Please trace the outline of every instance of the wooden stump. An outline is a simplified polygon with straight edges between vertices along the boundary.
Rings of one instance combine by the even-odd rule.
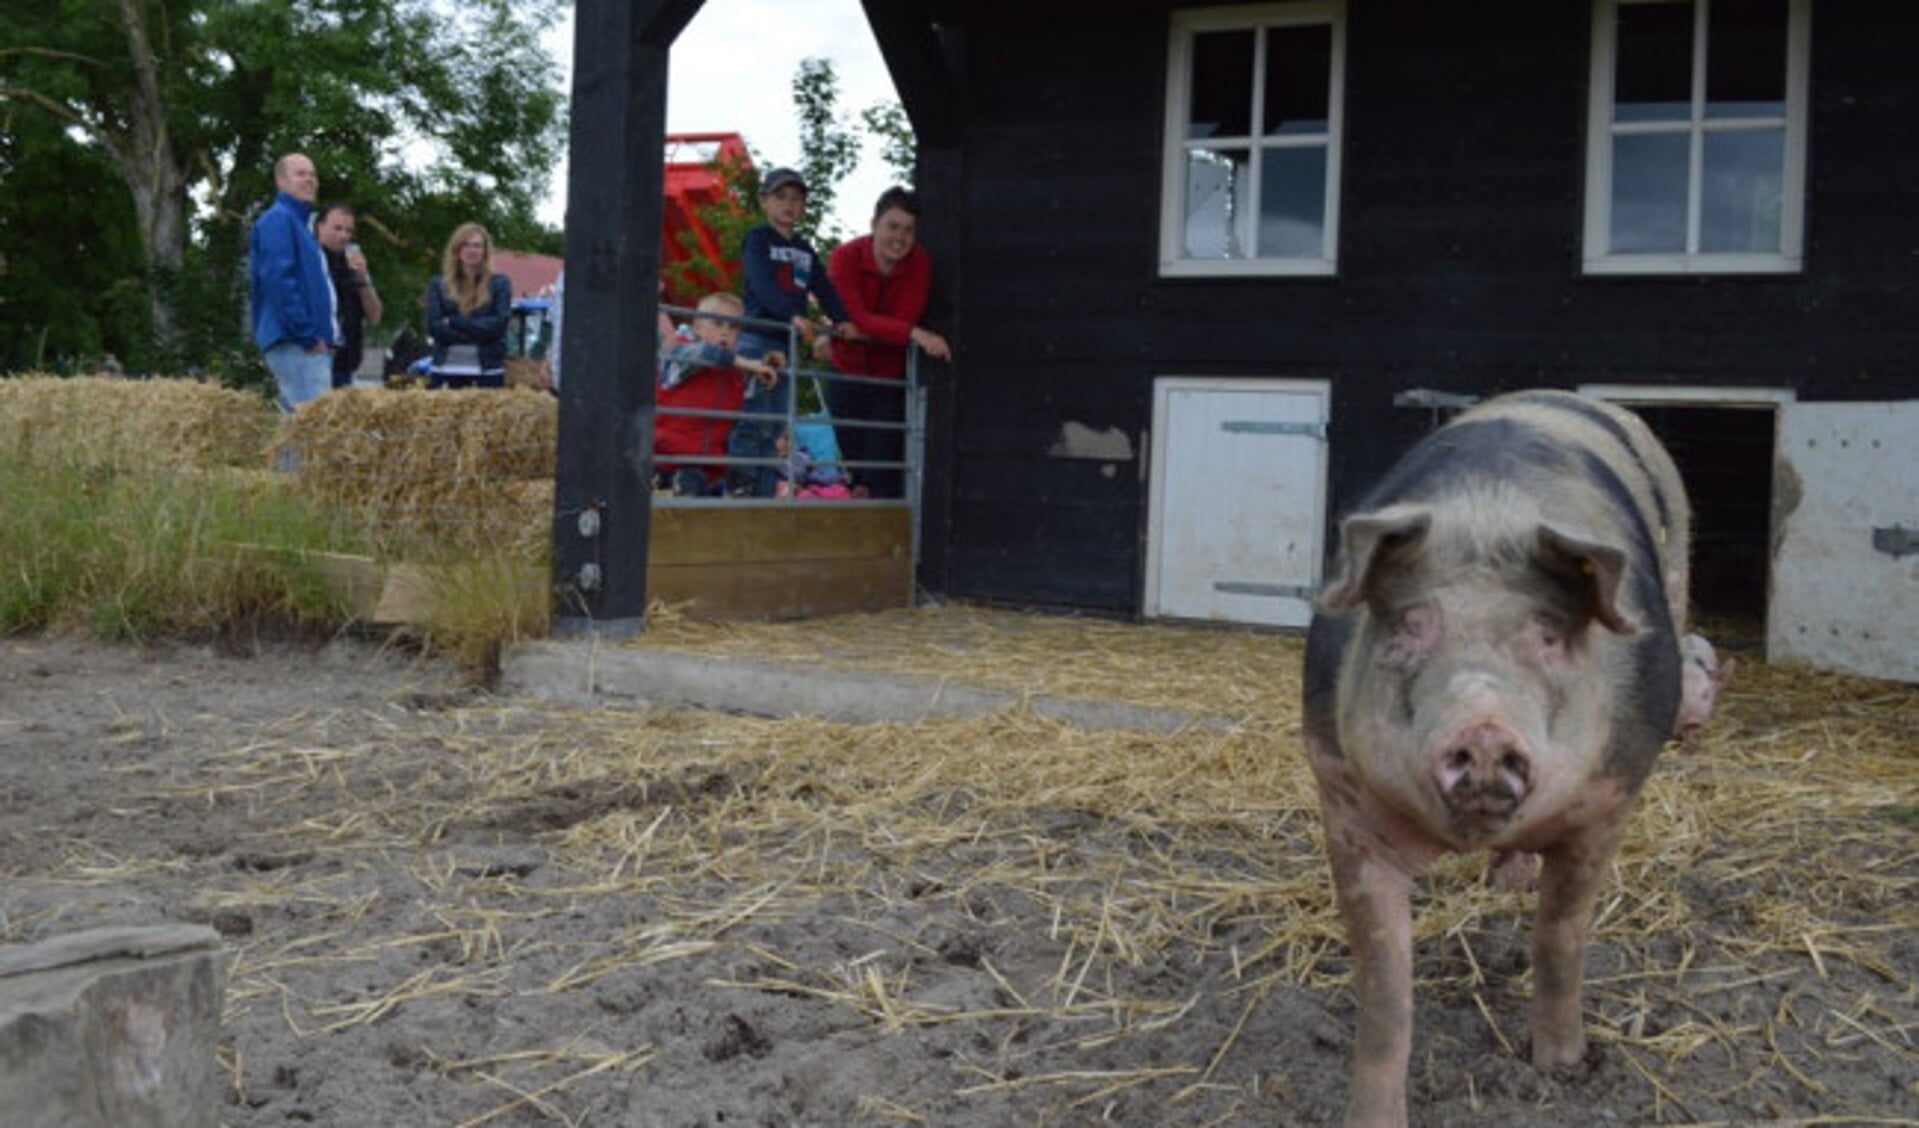
[[[120,1128],[134,1124],[154,1128],[211,1128],[218,1123],[221,1092],[214,1055],[220,1033],[226,958],[215,931],[196,925],[96,929],[26,946],[0,947],[0,1116],[12,1128]]]

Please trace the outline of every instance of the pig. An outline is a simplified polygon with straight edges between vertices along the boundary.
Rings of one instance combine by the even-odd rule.
[[[1638,792],[1674,725],[1682,691],[1678,634],[1686,619],[1690,509],[1676,465],[1641,419],[1622,409],[1562,391],[1518,392],[1480,404],[1418,442],[1339,526],[1336,558],[1316,602],[1305,651],[1303,744],[1316,781],[1337,904],[1352,952],[1357,1013],[1347,1125],[1405,1125],[1413,1010],[1411,887],[1418,874],[1443,853],[1491,850],[1496,873],[1516,881],[1539,855],[1538,900],[1532,938],[1531,1060],[1541,1070],[1581,1062],[1587,1046],[1581,1015],[1585,943],[1593,904]]]
[[[1712,715],[1718,694],[1723,690],[1736,668],[1736,660],[1728,658],[1722,664],[1710,642],[1699,633],[1687,633],[1680,642],[1682,666],[1682,696],[1674,734],[1689,752],[1696,747],[1704,726]]]

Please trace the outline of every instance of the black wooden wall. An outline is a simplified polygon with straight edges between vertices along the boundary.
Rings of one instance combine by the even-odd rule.
[[[1333,278],[1159,279],[1156,269],[1167,30],[1166,4],[977,0],[942,11],[945,41],[960,72],[960,142],[922,156],[926,241],[937,257],[941,311],[957,331],[960,359],[933,394],[923,580],[957,597],[1133,614],[1140,604],[1147,487],[1142,469],[1156,375],[1229,375],[1331,380],[1331,513],[1349,505],[1433,419],[1391,404],[1395,392],[1416,386],[1483,395],[1519,387],[1590,382],[1790,387],[1806,399],[1907,399],[1919,394],[1919,66],[1919,5],[1814,0],[1805,271],[1794,276],[1586,277],[1579,272],[1591,13],[1586,3],[1490,0],[1463,8],[1414,0],[1349,0],[1339,275]],[[1135,460],[1117,465],[1051,454],[1067,421],[1131,436]]]

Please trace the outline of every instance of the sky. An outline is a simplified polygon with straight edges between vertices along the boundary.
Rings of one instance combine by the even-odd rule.
[[[739,132],[766,167],[797,164],[800,156],[798,118],[790,87],[802,59],[817,57],[831,59],[839,84],[838,106],[842,116],[857,121],[858,111],[877,102],[898,100],[858,0],[707,0],[670,51],[667,114],[669,132]],[[869,228],[872,202],[897,177],[880,157],[877,143],[869,143],[862,154],[859,167],[839,185],[835,214],[848,235],[864,234]],[[570,6],[562,23],[550,32],[546,43],[558,60],[570,92],[574,20]],[[567,172],[564,161],[557,167],[540,218],[557,226],[563,223]]]

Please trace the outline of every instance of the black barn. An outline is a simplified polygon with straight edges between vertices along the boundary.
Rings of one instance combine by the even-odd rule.
[[[1844,0],[1499,0],[1462,6],[1403,0],[1227,4],[1034,0],[864,0],[864,7],[920,141],[921,239],[936,259],[934,324],[955,341],[958,360],[931,378],[919,582],[951,597],[1105,613],[1286,624],[1301,621],[1332,523],[1415,437],[1464,401],[1530,385],[1578,388],[1642,406],[1680,458],[1699,509],[1701,603],[1768,618],[1768,646],[1818,632],[1856,634],[1892,613],[1919,615],[1919,575],[1905,549],[1919,469],[1919,97],[1919,6]],[[1880,459],[1841,494],[1884,493],[1890,513],[1854,514],[1840,535],[1882,597],[1858,613],[1793,593],[1789,622],[1782,552],[1830,471],[1794,463],[1804,426],[1841,428],[1830,443]],[[1799,408],[1877,402],[1855,444],[1844,420],[1794,421]],[[698,8],[657,4],[656,34]]]

